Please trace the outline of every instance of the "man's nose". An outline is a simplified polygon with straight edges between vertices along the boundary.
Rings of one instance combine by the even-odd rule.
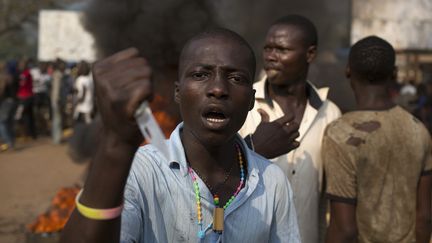
[[[211,80],[208,85],[207,94],[208,97],[211,97],[219,99],[223,99],[228,97],[228,82],[224,77],[223,75],[218,73],[218,74],[215,75],[214,79]]]
[[[266,50],[265,49],[263,53],[264,57],[264,60],[268,62],[275,61],[277,61],[277,57],[276,50],[274,48],[270,48]]]

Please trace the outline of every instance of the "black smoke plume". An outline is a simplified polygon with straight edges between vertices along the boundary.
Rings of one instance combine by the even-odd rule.
[[[176,66],[181,48],[188,38],[208,27],[215,26],[226,27],[235,31],[244,36],[254,48],[259,65],[261,62],[261,50],[266,32],[270,24],[279,17],[292,13],[304,15],[312,20],[316,24],[319,34],[319,47],[318,58],[310,71],[310,79],[319,86],[331,86],[330,96],[345,110],[349,109],[353,102],[348,84],[343,76],[345,61],[346,50],[349,46],[349,42],[351,19],[351,1],[329,0],[233,0],[90,0],[85,16],[85,25],[95,38],[99,57],[103,57],[130,46],[134,46],[140,49],[141,53],[149,60],[155,70],[157,87],[165,97],[172,101],[172,94],[166,90],[172,90],[172,83],[176,78]]]
[[[168,66],[175,66],[180,49],[186,40],[195,33],[214,24],[214,22],[211,9],[205,1],[197,0],[144,0],[91,0],[85,14],[85,26],[93,35],[97,44],[98,56],[103,57],[125,48],[132,46],[137,47],[145,57],[147,57],[155,68],[164,68]]]

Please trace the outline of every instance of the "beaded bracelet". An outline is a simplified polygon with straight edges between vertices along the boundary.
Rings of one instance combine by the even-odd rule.
[[[77,195],[75,201],[77,209],[80,213],[80,214],[89,219],[98,220],[108,220],[113,219],[121,215],[121,214],[123,207],[123,203],[119,206],[114,208],[106,209],[97,209],[88,207],[80,203],[79,200],[83,191],[83,189],[81,189],[79,193]]]

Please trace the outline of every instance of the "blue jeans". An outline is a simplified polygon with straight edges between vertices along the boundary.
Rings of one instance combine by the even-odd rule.
[[[22,121],[24,124],[25,129],[27,134],[25,135],[30,136],[34,139],[38,138],[37,137],[37,134],[35,124],[33,108],[33,97],[27,97],[29,98],[18,99],[20,105],[23,106],[22,117]]]
[[[0,137],[5,143],[9,145],[9,147],[13,147],[14,145],[14,135],[13,130],[10,125],[6,122],[0,122]]]
[[[14,100],[10,98],[3,100],[0,103],[0,138],[7,144],[11,147],[15,146],[14,145],[15,136],[14,131],[14,120],[13,118],[16,104]]]

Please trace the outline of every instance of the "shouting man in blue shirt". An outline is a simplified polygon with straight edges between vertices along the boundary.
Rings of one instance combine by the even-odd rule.
[[[287,179],[279,168],[248,149],[241,137],[237,134],[254,102],[254,92],[252,85],[255,73],[255,58],[252,50],[245,40],[235,33],[224,29],[215,29],[200,34],[191,39],[182,50],[179,63],[179,80],[176,84],[175,99],[179,105],[183,119],[166,143],[168,153],[163,154],[156,147],[149,145],[139,148],[142,139],[133,118],[134,112],[141,102],[151,97],[150,68],[145,60],[139,56],[137,49],[127,49],[97,63],[94,68],[96,94],[104,124],[102,142],[98,148],[85,187],[77,200],[78,205],[63,233],[62,242],[258,242],[300,242],[291,190]]]

